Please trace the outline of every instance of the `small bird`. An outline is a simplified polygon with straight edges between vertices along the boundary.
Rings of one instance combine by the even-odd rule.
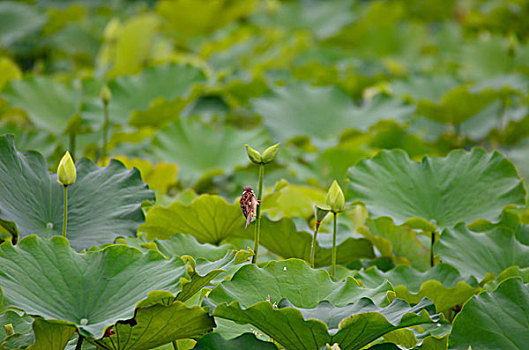
[[[242,212],[246,219],[246,224],[245,229],[249,224],[253,216],[256,216],[256,210],[258,205],[260,204],[254,193],[252,188],[249,186],[243,187],[243,192],[240,200],[241,208]]]

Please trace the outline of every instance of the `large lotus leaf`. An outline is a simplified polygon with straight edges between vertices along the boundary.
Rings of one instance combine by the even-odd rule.
[[[193,200],[190,205],[185,205],[180,202],[175,202],[167,208],[157,206],[153,208],[147,213],[146,222],[138,228],[139,230],[146,233],[147,239],[167,239],[177,233],[184,233],[189,234],[196,238],[202,244],[207,243],[218,244],[227,238],[229,234],[243,226],[245,221],[243,217],[238,203],[230,204],[220,196],[210,195],[203,195]]]
[[[38,30],[43,25],[46,20],[46,16],[37,10],[37,8],[23,3],[15,2],[9,2],[5,1],[0,4],[0,46],[8,46],[30,33]]]
[[[155,241],[159,251],[168,257],[180,256],[185,255],[189,255],[196,259],[201,258],[212,261],[218,260],[224,257],[228,251],[234,249],[234,246],[227,244],[216,246],[209,244],[200,244],[193,235],[176,233],[168,239]]]
[[[249,144],[259,149],[264,140],[263,133],[258,129],[246,131],[240,130],[227,126],[217,128],[188,120],[179,119],[165,128],[158,131],[152,142],[153,151],[155,156],[162,161],[173,163],[179,167],[181,179],[186,182],[194,182],[206,173],[210,173],[219,171],[226,172],[232,171],[235,166],[248,164],[248,160],[244,145]]]
[[[7,349],[13,349],[24,348],[34,343],[35,341],[32,329],[33,318],[17,310],[2,310],[3,305],[0,305],[0,329],[4,329],[4,330],[0,331],[0,349],[4,350]],[[5,333],[5,326],[11,325],[14,333],[8,336],[6,331]],[[3,299],[1,289],[0,291],[0,300]]]
[[[260,340],[255,337],[255,335],[247,333],[241,335],[233,339],[227,340],[223,338],[220,334],[215,333],[209,334],[199,339],[193,350],[235,350],[244,349],[267,350],[277,350],[277,347],[273,343]]]
[[[455,125],[460,124],[478,113],[494,101],[498,94],[491,90],[487,90],[477,93],[473,93],[466,87],[457,87],[444,95],[441,99],[440,104],[425,100],[419,101],[418,108],[418,113],[438,122],[447,123]]]
[[[136,249],[121,245],[111,245],[103,249],[80,254],[71,249],[67,240],[62,237],[54,237],[50,240],[31,235],[21,240],[16,247],[7,241],[0,246],[0,285],[4,292],[6,304],[20,308],[31,315],[37,315],[47,319],[63,320],[77,326],[85,336],[103,337],[104,328],[120,320],[132,318],[135,305],[152,290],[176,291],[181,277],[187,272],[184,263],[179,258],[168,260],[162,255],[152,251],[143,253]]]
[[[361,233],[368,239],[372,240],[374,246],[376,246],[383,256],[394,256],[397,262],[406,264],[408,263],[418,269],[425,270],[430,267],[430,246],[420,241],[415,231],[405,225],[397,226],[393,223],[392,219],[387,217],[380,217],[374,220],[368,219],[365,227],[359,227],[357,231]],[[365,232],[367,227],[370,232]]]
[[[372,288],[377,286],[385,281],[389,281],[392,285],[398,299],[402,299],[411,304],[417,304],[423,297],[433,301],[438,311],[445,311],[452,307],[462,304],[478,291],[477,281],[472,278],[464,279],[454,267],[446,264],[440,264],[427,271],[421,272],[409,266],[401,265],[387,272],[383,272],[376,267],[371,267],[366,270],[357,273],[353,276],[359,280],[367,287]]]
[[[250,323],[267,334],[287,349],[318,349],[327,344],[337,343],[341,349],[359,349],[385,334],[394,330],[415,325],[433,323],[438,320],[430,317],[426,309],[432,305],[430,301],[424,300],[414,307],[409,307],[403,300],[396,300],[385,308],[378,308],[369,298],[362,298],[356,302],[342,307],[337,307],[328,302],[322,302],[312,309],[303,309],[291,307],[290,303],[284,300],[279,304],[279,309],[267,301],[262,301],[244,309],[240,305],[238,301],[227,304],[223,303],[215,309],[214,316],[231,319],[239,323]]]
[[[273,192],[263,197],[262,202],[261,213],[266,214],[275,220],[284,217],[298,217],[308,219],[314,214],[314,203],[324,203],[326,193],[321,189],[314,187],[295,185],[287,185],[286,181],[281,181],[277,183]]]
[[[249,14],[256,6],[257,0],[238,0],[234,1],[226,0],[211,2],[207,0],[181,0],[176,2],[162,2],[158,3],[156,9],[158,14],[166,21],[165,25],[167,26],[171,33],[175,32],[185,37],[208,34],[236,20]]]
[[[420,162],[411,161],[406,153],[398,150],[381,152],[371,159],[363,161],[349,169],[348,176],[350,181],[348,197],[363,201],[373,217],[389,216],[399,225],[411,219],[423,227],[440,228],[452,227],[459,222],[470,223],[478,219],[496,220],[505,206],[512,205],[521,205],[525,203],[525,190],[514,166],[510,161],[498,152],[488,153],[481,149],[475,148],[469,152],[458,150],[451,152],[444,158],[426,157]]]
[[[246,265],[240,268],[229,281],[224,281],[213,289],[208,296],[209,301],[215,304],[237,301],[245,307],[252,305],[260,301],[269,300],[271,304],[278,303],[285,297],[297,307],[311,308],[316,306],[321,301],[326,300],[338,306],[345,305],[357,300],[362,297],[369,297],[378,304],[386,303],[386,292],[392,290],[391,286],[387,283],[383,283],[375,288],[361,288],[353,278],[349,277],[339,282],[332,281],[327,271],[311,269],[304,261],[297,259],[289,259],[284,261],[271,261],[261,268],[254,265]]]
[[[68,216],[67,235],[75,249],[81,249],[109,242],[119,235],[134,235],[138,226],[145,218],[141,208],[141,201],[154,199],[154,195],[141,180],[138,170],[128,171],[119,161],[113,161],[105,168],[100,168],[87,159],[83,158],[77,162],[77,182],[68,188]],[[48,174],[46,162],[40,154],[35,152],[16,152],[12,135],[0,137],[0,224],[14,235],[24,236],[34,233],[46,237],[62,234],[63,212],[63,187],[57,183],[55,175]]]
[[[517,215],[506,212],[499,223],[487,229],[483,232],[474,232],[468,228],[464,224],[460,224],[450,229],[446,229],[441,236],[440,240],[434,246],[435,253],[440,255],[443,261],[454,266],[464,275],[471,275],[481,280],[489,273],[498,274],[510,266],[529,267],[529,245],[521,243],[517,237],[519,231],[524,229],[519,223]]]
[[[119,32],[113,35],[109,33],[107,37],[106,47],[101,50],[100,63],[105,64],[111,62],[113,67],[108,74],[115,76],[126,74],[133,74],[137,73],[144,67],[145,63],[149,56],[159,24],[159,18],[155,15],[151,13],[143,13],[145,14],[136,16],[127,21],[122,27],[115,26],[119,28]],[[112,22],[107,25],[112,27]],[[105,54],[109,56],[104,57]]]
[[[439,103],[443,95],[457,86],[457,81],[453,78],[449,76],[435,76],[431,77],[419,76],[414,76],[402,81],[398,81],[392,84],[393,93],[399,97],[411,99],[415,101],[425,100]]]
[[[68,343],[68,342],[76,330],[75,326],[63,321],[53,321],[45,320],[41,318],[37,318],[32,325],[36,343],[28,347],[28,350],[64,349]]]
[[[170,64],[163,66],[150,67],[135,75],[123,75],[109,82],[108,86],[112,93],[112,98],[109,104],[109,119],[116,124],[125,124],[129,122],[136,126],[156,125],[165,120],[142,120],[142,116],[150,116],[154,118],[159,116],[142,113],[161,104],[168,107],[172,103],[176,104],[187,99],[190,95],[194,85],[206,81],[205,76],[201,69],[189,65]],[[92,120],[103,120],[103,105],[99,96],[103,81],[87,80],[83,82],[85,94],[83,108],[83,116]],[[176,109],[172,119],[177,119],[179,107]]]
[[[397,299],[385,308],[378,308],[377,312],[371,311],[355,314],[339,323],[340,328],[336,334],[332,337],[332,341],[339,344],[341,349],[360,349],[381,336],[397,329],[419,325],[429,325],[438,323],[440,317],[434,316],[430,316],[429,312],[433,312],[432,303],[425,298],[416,305],[411,307],[404,301]],[[363,302],[369,305],[373,303],[368,299],[362,299],[359,303]]]
[[[6,57],[0,57],[0,92],[3,88],[10,80],[18,80],[22,78],[22,73],[19,67],[13,61]]]
[[[286,218],[277,221],[273,221],[265,217],[261,217],[261,227],[260,244],[270,251],[284,258],[298,258],[309,262],[313,234],[303,230],[298,230],[292,219]],[[363,258],[374,258],[374,254],[372,244],[367,239],[361,238],[354,238],[350,236],[350,232],[344,231],[338,233],[337,242],[337,263],[345,265]],[[331,265],[332,245],[329,241],[331,234],[318,233],[315,251],[315,266],[319,267]],[[241,237],[250,239],[254,239],[254,222],[247,229],[241,228],[231,234],[232,236]]]
[[[157,304],[146,307],[141,307],[137,309],[133,320],[121,321],[117,322],[112,328],[111,335],[92,341],[101,348],[109,350],[148,350],[168,343],[179,339],[194,338],[198,338],[211,331],[215,325],[213,318],[203,308],[196,306],[189,308],[178,300],[170,305]]]
[[[172,164],[160,163],[154,164],[146,160],[139,158],[132,159],[124,157],[116,157],[115,159],[121,161],[130,171],[134,168],[138,169],[144,182],[149,185],[149,188],[165,193],[169,187],[176,184],[177,167]]]
[[[329,333],[325,324],[318,320],[304,320],[300,311],[294,308],[288,307],[282,309],[278,309],[268,301],[262,301],[246,308],[241,307],[239,301],[234,301],[229,304],[223,303],[216,307],[213,313],[214,316],[229,319],[241,324],[251,324],[281,344],[281,346],[287,349],[319,349],[331,340]]]
[[[12,81],[4,88],[2,95],[12,106],[24,109],[28,114],[32,122],[39,127],[53,134],[60,134],[67,128],[69,120],[77,113],[79,112],[81,100],[81,91],[61,82],[55,81],[48,77],[42,76],[31,76],[22,80]]]
[[[449,340],[449,349],[468,349],[471,345],[472,349],[525,349],[529,341],[529,286],[524,284],[519,278],[511,278],[500,284],[497,290],[491,293],[483,293],[474,297],[464,305],[462,310],[455,318]]]
[[[339,32],[345,26],[353,21],[355,17],[351,9],[352,3],[345,1],[330,1],[326,2],[318,2],[300,3],[296,2],[288,3],[280,3],[279,10],[270,15],[252,18],[253,22],[262,25],[275,25],[289,30],[304,29],[309,29],[319,39],[325,39]]]
[[[263,116],[264,124],[271,133],[281,141],[286,141],[296,136],[307,136],[319,140],[334,139],[342,133],[346,128],[353,128],[364,132],[379,121],[385,119],[402,120],[413,112],[413,107],[404,105],[398,100],[393,99],[377,98],[367,102],[362,107],[357,107],[346,93],[333,87],[313,87],[302,82],[281,87],[276,87],[270,95],[261,97],[253,100],[253,106],[257,113]]]

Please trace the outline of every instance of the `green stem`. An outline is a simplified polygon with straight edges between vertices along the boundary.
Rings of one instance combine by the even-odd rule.
[[[174,350],[178,350],[178,345],[176,341],[177,340],[173,340],[172,342],[173,348]]]
[[[317,234],[320,226],[320,222],[316,221],[314,233],[311,246],[310,265],[313,269],[315,265],[314,260],[315,262],[315,246]]]
[[[67,204],[68,196],[68,187],[66,184],[64,187],[64,203],[63,222],[63,237],[66,237],[67,227],[67,208],[68,202]]]
[[[431,240],[430,257],[430,263],[431,267],[434,267],[435,263],[435,261],[433,249],[435,242],[435,231],[431,233]]]
[[[333,237],[332,256],[332,276],[335,277],[336,267],[336,244],[337,226],[337,217],[336,219],[337,213],[333,212]]]
[[[109,119],[108,107],[108,103],[104,103],[104,114],[103,135],[103,143],[101,155],[101,159],[105,160],[107,153],[108,137]]]
[[[76,345],[75,350],[80,350],[82,349],[82,345],[84,338],[85,337],[80,334],[79,335],[78,341]]]
[[[257,258],[259,245],[260,233],[260,209],[262,205],[261,201],[262,197],[263,188],[264,168],[264,164],[259,164],[259,177],[258,194],[258,198],[259,204],[256,210],[256,224],[255,228],[254,247],[254,254],[252,257],[252,263],[255,264],[257,263]]]

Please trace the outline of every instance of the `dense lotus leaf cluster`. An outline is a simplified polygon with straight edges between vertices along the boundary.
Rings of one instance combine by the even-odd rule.
[[[526,179],[529,173],[529,1],[394,0],[390,1],[310,0],[232,0],[126,1],[78,0],[74,1],[0,1],[0,350],[194,349],[519,349],[529,344],[529,216]],[[257,191],[259,178],[265,181],[257,217],[246,227],[239,200],[245,185]],[[67,150],[75,163],[75,182],[71,166],[58,166]]]

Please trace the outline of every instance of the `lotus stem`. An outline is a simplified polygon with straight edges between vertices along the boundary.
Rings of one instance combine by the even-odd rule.
[[[255,227],[254,246],[254,254],[252,257],[252,264],[257,264],[257,258],[259,245],[260,235],[260,210],[262,203],[261,203],[263,188],[264,168],[264,164],[261,163],[259,166],[259,177],[258,194],[258,198],[259,204],[256,210],[256,223]]]
[[[314,232],[314,233],[311,246],[310,263],[311,268],[314,268],[315,264],[315,246],[317,234],[321,223],[322,222],[316,221]]]
[[[76,345],[75,350],[80,350],[82,349],[82,345],[84,338],[84,336],[80,334],[79,335],[78,341]]]
[[[174,350],[178,350],[178,345],[176,341],[177,340],[173,340],[172,342],[173,348]]]
[[[333,237],[332,256],[332,268],[331,273],[332,277],[335,277],[336,269],[336,255],[337,250],[336,246],[337,226],[337,213],[333,211]]]
[[[67,229],[67,210],[68,202],[67,204],[68,198],[68,186],[66,185],[64,185],[64,203],[63,222],[63,234],[62,232],[63,237],[66,237]]]
[[[431,239],[430,256],[430,263],[431,267],[434,267],[435,265],[435,261],[433,249],[435,242],[435,231],[431,232]]]

